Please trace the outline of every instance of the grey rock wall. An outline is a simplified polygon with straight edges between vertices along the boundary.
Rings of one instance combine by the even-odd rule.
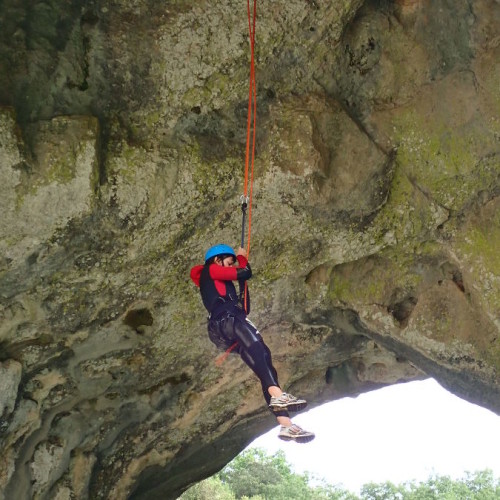
[[[0,499],[174,499],[192,483],[214,473],[274,422],[265,407],[257,379],[235,355],[218,368],[213,361],[219,353],[208,340],[201,301],[188,273],[209,245],[221,242],[239,245],[248,86],[248,46],[246,6],[234,1],[179,2],[17,2],[6,0],[0,8],[0,436]],[[259,2],[256,51],[258,118],[252,222],[252,318],[271,349],[283,388],[307,398],[311,406],[385,386],[431,376],[459,396],[500,413],[500,258],[500,161],[500,7],[497,1],[325,1]]]

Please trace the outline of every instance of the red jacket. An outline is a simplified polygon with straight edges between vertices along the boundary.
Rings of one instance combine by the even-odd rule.
[[[240,300],[233,282],[238,280],[241,284],[251,277],[252,273],[248,261],[244,256],[237,255],[238,266],[224,267],[220,265],[213,263],[209,265],[198,265],[193,267],[190,272],[190,276],[195,285],[199,287],[203,302],[207,310],[212,313],[218,305],[226,303],[236,303]]]

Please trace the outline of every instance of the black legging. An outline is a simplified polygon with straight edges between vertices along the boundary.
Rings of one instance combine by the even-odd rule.
[[[235,314],[227,313],[216,320],[209,320],[209,334],[215,330],[225,338],[228,347],[236,341],[238,344],[236,350],[240,355],[242,359],[252,370],[260,380],[264,397],[269,406],[271,397],[268,391],[269,387],[274,386],[279,387],[278,376],[276,371],[272,363],[272,358],[270,350],[264,342],[256,327],[248,320],[244,314]],[[288,416],[288,412],[284,411],[272,412],[277,416]],[[212,335],[209,337],[213,340]]]

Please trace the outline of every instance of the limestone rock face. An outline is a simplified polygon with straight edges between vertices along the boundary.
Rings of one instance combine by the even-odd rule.
[[[56,117],[49,121],[42,121],[29,125],[29,131],[34,138],[31,160],[24,160],[19,150],[14,147],[15,124],[9,111],[0,113],[1,127],[8,139],[7,145],[2,152],[2,178],[6,179],[2,188],[3,194],[0,207],[4,215],[1,228],[1,245],[3,257],[11,261],[23,260],[30,251],[35,251],[40,242],[51,237],[57,229],[65,226],[70,219],[90,213],[94,201],[98,180],[98,168],[96,143],[98,136],[98,123],[94,117]]]
[[[0,7],[0,454],[0,499],[175,499],[186,487],[218,470],[274,421],[265,408],[258,381],[237,356],[230,356],[220,368],[213,363],[219,351],[208,340],[201,300],[189,277],[190,267],[201,262],[207,246],[220,242],[238,246],[241,229],[240,197],[243,191],[249,48],[245,5],[229,0],[158,2],[117,0],[112,2],[5,2]],[[256,50],[258,118],[252,212],[252,318],[271,349],[283,387],[308,399],[310,406],[388,385],[431,376],[459,396],[500,413],[500,9],[498,0],[440,2],[352,0],[328,2],[290,0],[259,3]]]

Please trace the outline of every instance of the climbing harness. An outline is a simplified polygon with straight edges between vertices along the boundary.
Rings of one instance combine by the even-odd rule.
[[[255,151],[256,135],[256,113],[257,109],[254,53],[257,4],[257,0],[253,0],[253,6],[251,10],[250,0],[247,0],[247,11],[250,47],[249,97],[248,99],[247,120],[246,150],[245,155],[245,174],[244,179],[243,194],[240,198],[242,214],[241,247],[245,248],[245,224],[248,209],[247,253],[247,258],[249,257],[250,249],[253,184]],[[237,347],[238,343],[235,342],[222,354],[215,361],[216,365],[220,366],[233,350]],[[247,303],[247,285],[245,281],[243,288],[240,292],[245,312],[248,312]]]

